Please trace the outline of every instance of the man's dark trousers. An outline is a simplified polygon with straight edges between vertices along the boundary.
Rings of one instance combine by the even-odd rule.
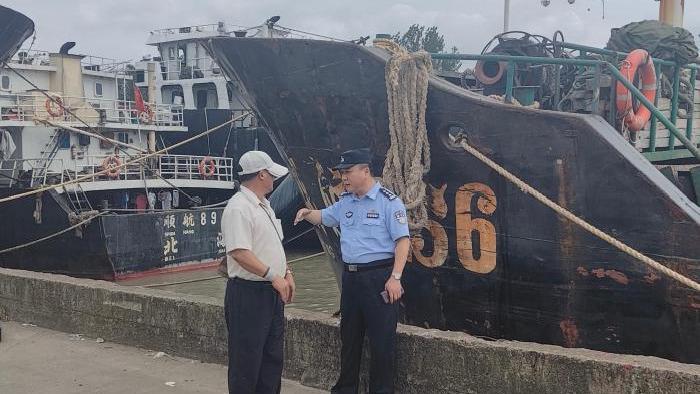
[[[225,300],[225,312],[228,331],[228,385],[230,394],[280,394],[283,361],[284,325],[284,306],[278,293],[268,281],[260,282],[250,281],[234,278],[227,281]]]
[[[395,364],[395,351],[398,302],[391,304],[385,303],[380,293],[384,290],[385,283],[391,275],[392,265],[384,267],[354,272],[343,271],[342,280],[341,309],[341,374],[336,384],[332,389],[332,393],[345,394],[353,394],[358,393],[360,363],[365,332],[369,338],[371,355],[369,393],[393,393],[393,384]]]

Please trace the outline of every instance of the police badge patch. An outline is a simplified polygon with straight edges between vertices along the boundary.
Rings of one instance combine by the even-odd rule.
[[[406,214],[404,211],[400,210],[394,212],[394,217],[397,222],[401,224],[405,224],[407,219],[406,218]]]
[[[351,218],[353,216],[353,212],[351,211],[347,211],[345,214],[346,218]]]

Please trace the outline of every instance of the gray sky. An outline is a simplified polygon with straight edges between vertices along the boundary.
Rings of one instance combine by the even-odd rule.
[[[501,31],[503,22],[503,0],[425,0],[419,1],[357,0],[349,1],[327,0],[122,0],[5,0],[1,4],[24,13],[35,21],[37,33],[34,49],[54,51],[65,41],[77,41],[77,46],[72,52],[125,60],[138,60],[143,55],[154,51],[145,45],[149,31],[160,28],[213,23],[222,20],[230,24],[249,26],[257,25],[272,15],[281,15],[280,25],[334,37],[351,39],[366,35],[404,31],[413,23],[438,26],[448,45],[455,45],[463,52],[477,53],[491,37]],[[555,30],[562,30],[567,41],[597,46],[606,44],[610,29],[633,21],[658,18],[658,3],[653,0],[605,0],[605,20],[603,16],[602,0],[577,0],[572,6],[565,0],[552,0],[549,7],[542,7],[539,0],[511,0],[511,29],[523,30],[551,37]],[[700,1],[686,1],[685,26],[698,38],[700,31]]]

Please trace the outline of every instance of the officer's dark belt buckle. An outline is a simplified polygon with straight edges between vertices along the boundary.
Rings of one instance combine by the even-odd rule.
[[[358,266],[354,264],[349,264],[348,267],[348,271],[351,272],[357,272],[358,270]]]

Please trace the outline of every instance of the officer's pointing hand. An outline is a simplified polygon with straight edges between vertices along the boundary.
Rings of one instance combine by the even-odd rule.
[[[301,208],[297,213],[297,214],[294,221],[294,225],[295,225],[304,220],[309,213],[312,211],[307,208]]]
[[[277,275],[272,281],[272,285],[275,290],[279,293],[282,300],[285,304],[289,302],[290,296],[290,287],[288,281],[283,278]]]

